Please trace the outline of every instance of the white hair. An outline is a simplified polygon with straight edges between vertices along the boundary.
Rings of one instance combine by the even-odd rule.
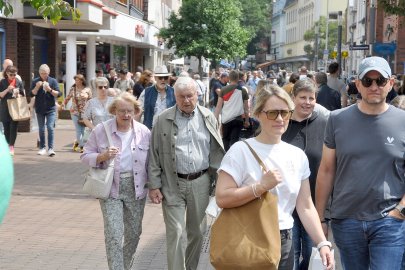
[[[44,72],[48,73],[48,74],[50,73],[50,69],[48,65],[46,64],[42,64],[39,68],[39,72],[43,71]]]
[[[197,84],[195,80],[194,80],[190,77],[178,77],[175,84],[174,85],[174,90],[175,92],[182,91],[188,89],[194,89],[197,93]]]
[[[190,76],[188,72],[187,71],[183,71],[177,76],[180,77],[189,77]]]

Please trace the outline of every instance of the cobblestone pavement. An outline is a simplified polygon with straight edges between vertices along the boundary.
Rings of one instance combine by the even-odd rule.
[[[79,158],[79,153],[72,152],[71,148],[75,135],[73,126],[70,120],[58,120],[55,135],[56,157],[38,156],[36,146],[37,132],[19,133],[17,138],[14,161],[15,169],[15,184],[9,208],[3,223],[0,227],[0,270],[70,270],[74,269],[89,270],[103,270],[108,269],[104,246],[103,223],[98,201],[89,197],[81,191],[86,166],[81,164]],[[135,270],[167,270],[165,232],[161,207],[147,202],[143,222],[143,231],[136,255]],[[209,231],[207,231],[204,241],[198,270],[213,270],[209,262],[208,239]],[[213,222],[209,218],[208,225]]]
[[[105,252],[102,217],[98,201],[89,197],[81,191],[81,187],[86,167],[79,162],[79,154],[71,151],[72,144],[75,135],[73,126],[70,120],[58,120],[55,135],[56,157],[38,156],[36,146],[37,132],[19,133],[17,138],[14,161],[15,169],[15,184],[9,208],[4,220],[0,227],[0,270],[33,270],[37,269],[46,270],[69,270],[73,269],[90,270],[96,269],[101,270],[108,269]],[[143,222],[143,231],[136,255],[135,270],[154,270],[167,269],[166,260],[166,248],[164,223],[160,205],[154,205],[147,202]],[[208,241],[206,236],[198,270],[204,270],[213,269],[209,263],[208,248]]]

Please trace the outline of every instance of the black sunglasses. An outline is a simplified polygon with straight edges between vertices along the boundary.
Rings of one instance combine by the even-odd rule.
[[[166,80],[170,77],[166,76],[162,76],[164,77],[156,77],[160,80]]]
[[[98,89],[106,89],[110,87],[107,86],[98,86]]]
[[[285,119],[290,117],[293,112],[293,110],[269,110],[267,111],[263,111],[261,112],[265,113],[268,120],[276,120],[279,115],[280,115],[282,119]]]
[[[367,77],[363,77],[361,80],[362,85],[365,87],[370,87],[373,83],[373,81],[375,81],[378,87],[384,87],[387,83],[389,79],[385,78],[381,76],[380,77],[376,79],[372,79]]]

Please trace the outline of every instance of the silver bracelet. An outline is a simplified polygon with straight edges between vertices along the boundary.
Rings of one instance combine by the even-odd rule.
[[[317,246],[318,251],[320,251],[321,248],[325,246],[328,246],[331,250],[332,246],[332,243],[329,241],[321,241]]]
[[[261,196],[257,194],[256,187],[257,183],[253,184],[251,186],[253,193],[255,197],[255,198],[259,198]]]

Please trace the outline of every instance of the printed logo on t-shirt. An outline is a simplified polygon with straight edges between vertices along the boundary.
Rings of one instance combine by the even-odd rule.
[[[286,163],[286,167],[287,171],[291,172],[293,175],[295,172],[295,167],[293,161],[289,160],[291,161],[287,161]]]
[[[386,140],[387,138],[387,142],[384,144],[389,145],[394,145],[393,142],[394,142],[394,138],[392,137],[387,137]]]

